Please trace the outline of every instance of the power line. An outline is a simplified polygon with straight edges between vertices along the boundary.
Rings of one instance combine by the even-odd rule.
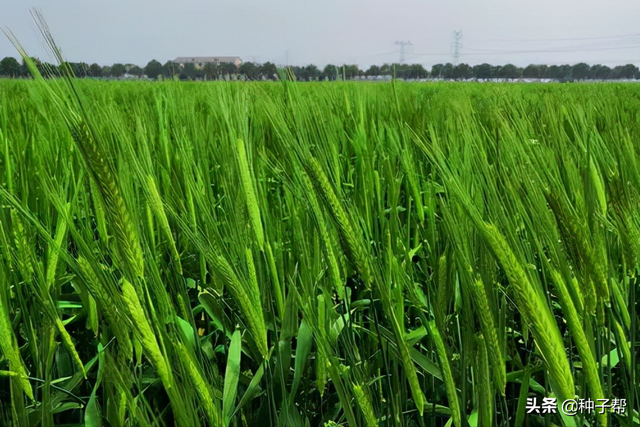
[[[475,41],[482,42],[545,42],[568,41],[576,41],[599,40],[605,40],[620,39],[635,38],[640,37],[640,33],[631,34],[612,36],[586,37],[572,38],[560,38],[538,39],[481,39]]]
[[[545,53],[549,54],[558,53],[585,52],[591,52],[617,50],[640,49],[640,44],[633,44],[635,45],[596,47],[591,47],[583,45],[579,46],[567,46],[555,48],[541,49],[505,50],[478,49],[466,48],[467,53],[459,52],[457,56],[471,56],[494,55],[511,55],[533,53]],[[432,52],[430,53],[413,53],[407,54],[414,56],[446,56],[449,54],[442,52]],[[454,59],[458,59],[457,58],[454,54]]]
[[[507,50],[467,49],[472,53],[462,55],[474,56],[477,55],[493,55],[514,54],[537,53],[559,53],[582,52],[591,52],[600,51],[617,50],[636,49],[640,49],[640,45],[634,45],[630,46],[625,46],[593,47],[587,48],[579,46],[564,47],[553,49],[541,49],[519,50]]]

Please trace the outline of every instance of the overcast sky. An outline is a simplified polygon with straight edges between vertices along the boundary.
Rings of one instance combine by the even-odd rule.
[[[105,0],[0,0],[0,26],[12,30],[30,55],[50,61],[30,14],[31,6],[40,9],[68,61],[109,65],[117,62],[144,65],[153,58],[163,62],[179,56],[240,56],[244,61],[271,62],[294,65],[357,64],[363,69],[372,64],[399,62],[401,47],[394,42],[412,42],[405,49],[405,62],[422,64],[429,68],[436,63],[453,62],[453,30],[463,31],[459,62],[526,65],[530,63],[558,64],[584,62],[612,65],[640,64],[640,0],[455,0],[451,1],[415,0],[325,0],[305,1],[283,0]],[[0,58],[18,55],[7,39],[0,32]]]

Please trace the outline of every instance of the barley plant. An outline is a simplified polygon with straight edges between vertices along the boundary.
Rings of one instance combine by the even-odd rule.
[[[283,73],[281,82],[111,82],[76,80],[64,65],[56,75],[40,71],[14,40],[35,78],[0,83],[0,425],[14,426],[425,426],[640,426],[639,326],[640,242],[640,85],[596,84],[297,83]],[[563,415],[559,406],[569,399],[618,402],[618,408]],[[548,414],[531,412],[529,402],[557,398],[558,410]],[[42,20],[37,21],[57,61],[66,64]]]

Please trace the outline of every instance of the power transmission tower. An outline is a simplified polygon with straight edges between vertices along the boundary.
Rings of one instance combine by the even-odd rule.
[[[397,41],[393,44],[401,46],[400,47],[400,57],[399,61],[401,64],[404,63],[405,59],[405,48],[406,46],[410,46],[413,44],[409,41]]]
[[[460,30],[458,31],[454,31],[453,34],[453,65],[457,65],[458,63],[459,58],[460,54],[460,49],[463,47],[462,42],[462,31]]]

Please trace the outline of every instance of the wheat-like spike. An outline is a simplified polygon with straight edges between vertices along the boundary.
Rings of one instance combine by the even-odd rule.
[[[100,305],[102,309],[101,313],[105,316],[106,320],[117,340],[121,353],[126,360],[131,360],[133,356],[133,345],[129,333],[129,329],[123,321],[121,317],[122,311],[120,308],[120,302],[116,303],[100,282],[88,260],[81,256],[77,260],[77,262],[83,279],[91,294]]]
[[[436,321],[430,321],[427,325],[428,331],[435,346],[442,373],[444,383],[448,399],[454,426],[458,427],[462,427],[462,419],[461,408],[451,367],[448,356],[447,349],[435,322]]]
[[[55,319],[56,326],[60,334],[63,343],[67,349],[71,354],[73,360],[82,373],[84,378],[87,379],[85,368],[69,334],[66,330],[62,321],[58,316]]]
[[[506,385],[506,366],[499,343],[497,330],[486,292],[485,287],[481,279],[479,279],[471,283],[472,292],[477,309],[478,316],[483,336],[482,340],[490,352],[492,356],[490,360],[492,367],[493,376],[495,385],[498,391],[504,396]]]
[[[54,40],[44,19],[39,12],[33,10],[32,15],[49,49],[61,65],[63,80],[52,85],[46,84],[40,85],[47,93],[56,106],[67,126],[72,137],[101,193],[108,216],[108,222],[113,228],[120,257],[131,280],[144,276],[144,265],[142,251],[135,228],[123,198],[117,186],[115,176],[106,161],[106,157],[97,143],[94,130],[89,126],[88,116],[73,82],[74,77],[70,67],[65,61],[60,50]],[[34,78],[41,83],[45,82],[36,65],[12,33],[3,30],[19,52]]]
[[[301,172],[300,175],[306,190],[307,199],[315,216],[323,245],[324,252],[327,258],[330,276],[332,280],[335,289],[338,295],[342,299],[344,299],[344,284],[341,277],[337,259],[333,251],[333,245],[323,217],[323,215],[313,190],[313,186],[307,174]]]
[[[16,247],[16,252],[18,269],[22,275],[23,279],[26,282],[31,283],[34,277],[33,254],[29,245],[24,226],[15,209],[11,209],[11,221],[13,225],[14,239]]]
[[[284,299],[282,287],[279,279],[278,272],[275,260],[271,246],[270,242],[267,239],[266,244],[266,250],[267,260],[273,284],[275,297],[276,307],[277,313],[280,319],[284,316]]]
[[[18,383],[29,399],[34,400],[33,391],[29,382],[27,372],[20,355],[20,352],[16,338],[13,332],[11,321],[9,315],[9,307],[7,299],[6,301],[8,286],[4,281],[4,277],[0,275],[0,349],[8,361],[10,370],[16,373]]]
[[[438,281],[436,285],[436,289],[435,304],[433,308],[435,320],[439,328],[444,328],[444,320],[449,306],[450,296],[448,285],[447,257],[444,253],[439,259],[438,264]]]
[[[176,245],[163,205],[163,203],[158,190],[153,176],[149,175],[147,177],[148,201],[159,223],[160,228],[163,232],[168,241],[172,255],[176,264],[176,268],[179,274],[182,275],[182,267],[180,257],[177,250]]]
[[[236,143],[236,151],[238,158],[239,171],[244,192],[249,215],[256,237],[260,250],[263,251],[265,239],[262,223],[259,205],[256,196],[250,166],[247,157],[245,146],[242,139],[238,139]]]
[[[316,386],[322,398],[324,393],[328,375],[328,366],[329,360],[325,352],[325,347],[318,343],[317,345],[316,366]],[[326,342],[326,329],[327,322],[326,313],[326,302],[323,294],[317,295],[318,311],[318,322],[320,334],[319,336],[314,333],[314,337],[316,341]]]
[[[99,237],[106,246],[108,245],[108,237],[106,219],[106,214],[102,198],[100,194],[100,191],[94,179],[89,179],[91,197],[93,204],[93,210],[95,214],[96,219],[96,223]]]
[[[563,205],[551,194],[545,194],[548,202],[554,213],[570,233],[573,241],[576,245],[579,251],[581,257],[583,257],[585,267],[594,280],[592,285],[595,290],[595,294],[606,304],[610,301],[607,273],[607,256],[598,256],[596,250],[593,245],[589,243],[589,236],[586,231],[590,229],[575,219],[575,217],[568,215]],[[589,286],[587,289],[588,293],[586,301],[587,305],[586,308],[592,314],[595,307],[591,301],[593,301],[591,294],[593,291]],[[601,250],[606,250],[603,244]]]
[[[414,169],[413,163],[409,157],[409,151],[403,151],[400,157],[404,168],[406,172],[406,175],[413,198],[415,204],[417,216],[420,223],[424,223],[425,216],[421,192],[420,187],[420,180],[416,178],[416,173]]]
[[[591,347],[584,332],[583,323],[574,305],[571,297],[564,280],[558,271],[549,265],[550,276],[558,293],[563,312],[577,348],[582,364],[586,379],[590,389],[593,400],[604,399],[604,397],[597,366]],[[607,424],[607,417],[599,417],[600,424],[605,427]]]
[[[630,266],[634,266],[638,265],[639,260],[640,256],[640,228],[631,215],[627,213],[625,216],[626,219],[625,224],[626,235],[628,238],[628,242],[627,251],[628,263]]]
[[[135,290],[132,284],[127,280],[123,278],[122,291],[124,300],[128,308],[134,328],[134,332],[140,341],[149,358],[152,362],[165,388],[170,389],[173,384],[173,379],[170,368],[165,359],[161,351],[156,338]]]
[[[363,414],[365,421],[365,425],[368,427],[377,427],[378,423],[377,418],[373,409],[371,399],[366,389],[362,386],[358,384],[359,385],[353,385],[353,390],[355,399],[359,406]]]
[[[475,362],[475,369],[477,384],[477,404],[480,414],[480,425],[485,426],[491,426],[494,409],[494,390],[491,384],[490,365],[490,359],[488,356],[488,347],[482,333],[476,337],[477,348]],[[504,390],[502,387],[500,390]]]
[[[60,214],[57,222],[55,238],[50,244],[48,251],[48,258],[45,283],[47,292],[48,290],[49,292],[55,280],[55,275],[59,257],[59,252],[66,237],[67,229],[67,217],[71,204],[67,203],[64,207],[64,212]]]
[[[563,402],[568,399],[573,399],[575,395],[575,389],[573,378],[565,352],[564,344],[558,327],[546,301],[539,290],[533,287],[524,270],[502,234],[491,224],[483,223],[482,234],[504,269],[514,291],[516,303],[526,323],[530,325],[538,346],[545,361],[548,369],[558,388],[557,393],[559,399]]]
[[[315,158],[310,157],[305,168],[318,193],[325,202],[338,226],[341,245],[350,262],[354,265],[356,269],[367,286],[371,286],[372,278],[371,271],[365,249],[361,245],[353,228],[349,217],[339,201],[320,165]]]
[[[217,427],[223,425],[217,406],[215,404],[215,399],[209,383],[203,375],[196,362],[189,351],[183,343],[179,341],[174,346],[178,353],[183,364],[186,368],[195,390],[199,397],[205,413],[209,421],[210,425]]]
[[[144,261],[139,239],[129,211],[117,185],[115,177],[105,157],[97,143],[91,130],[84,121],[78,120],[70,127],[71,135],[82,153],[88,168],[97,185],[103,200],[109,223],[112,227],[121,259],[130,275],[132,280],[144,276]]]
[[[253,257],[253,254],[250,248],[247,248],[245,253],[249,278],[248,284],[249,286],[249,296],[253,297],[253,303],[257,306],[262,306],[261,295],[257,277],[256,269]]]
[[[256,344],[262,356],[266,357],[268,351],[266,325],[265,325],[263,312],[261,304],[255,304],[254,299],[248,295],[244,286],[226,259],[221,256],[213,255],[212,262],[220,274],[224,279],[227,287],[240,307],[247,321],[256,342]]]
[[[606,195],[604,183],[602,176],[594,162],[593,158],[589,158],[589,169],[591,181],[596,194],[599,206],[599,214],[603,217],[601,218],[606,218],[607,214],[607,208]]]

